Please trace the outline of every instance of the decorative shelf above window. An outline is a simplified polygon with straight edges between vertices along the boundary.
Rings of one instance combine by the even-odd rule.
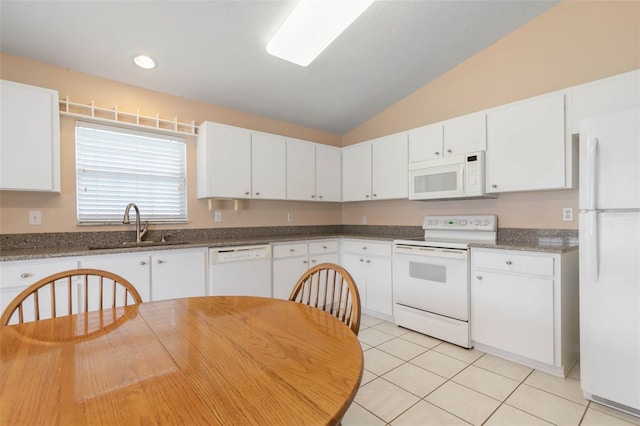
[[[129,127],[140,128],[159,131],[166,134],[173,134],[187,136],[192,136],[197,134],[197,127],[194,121],[190,123],[178,122],[177,117],[172,120],[162,119],[157,113],[155,117],[140,115],[139,110],[134,113],[119,111],[117,105],[112,108],[97,107],[92,100],[90,104],[73,103],[69,99],[69,95],[60,100],[60,115],[79,118],[86,120],[111,124],[115,123]]]

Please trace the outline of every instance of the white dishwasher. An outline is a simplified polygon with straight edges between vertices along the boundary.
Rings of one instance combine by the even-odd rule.
[[[272,292],[271,278],[272,274],[271,257],[271,245],[255,245],[251,246],[240,246],[209,248],[210,270],[209,294],[213,296],[226,295],[237,295],[271,297]]]

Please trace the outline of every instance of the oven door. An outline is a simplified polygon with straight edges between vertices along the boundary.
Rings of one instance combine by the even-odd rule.
[[[394,249],[394,303],[464,321],[469,321],[469,251],[465,249],[452,249],[403,245],[397,244]]]

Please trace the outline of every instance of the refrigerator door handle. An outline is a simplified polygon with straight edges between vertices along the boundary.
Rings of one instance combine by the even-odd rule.
[[[598,282],[599,274],[598,231],[597,220],[598,220],[596,211],[593,210],[585,212],[586,220],[586,229],[587,233],[586,240],[587,241],[586,248],[586,268],[588,272],[589,282],[594,283]]]
[[[597,195],[596,191],[597,175],[597,156],[598,138],[594,137],[592,138],[588,138],[587,143],[587,150],[586,173],[587,181],[585,182],[586,188],[586,199],[584,208],[588,210],[592,210],[596,209],[596,199]]]

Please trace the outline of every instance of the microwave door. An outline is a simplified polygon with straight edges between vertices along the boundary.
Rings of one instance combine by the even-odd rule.
[[[410,171],[410,189],[411,199],[433,199],[459,197],[464,195],[464,164],[452,164],[444,166],[413,170]]]

